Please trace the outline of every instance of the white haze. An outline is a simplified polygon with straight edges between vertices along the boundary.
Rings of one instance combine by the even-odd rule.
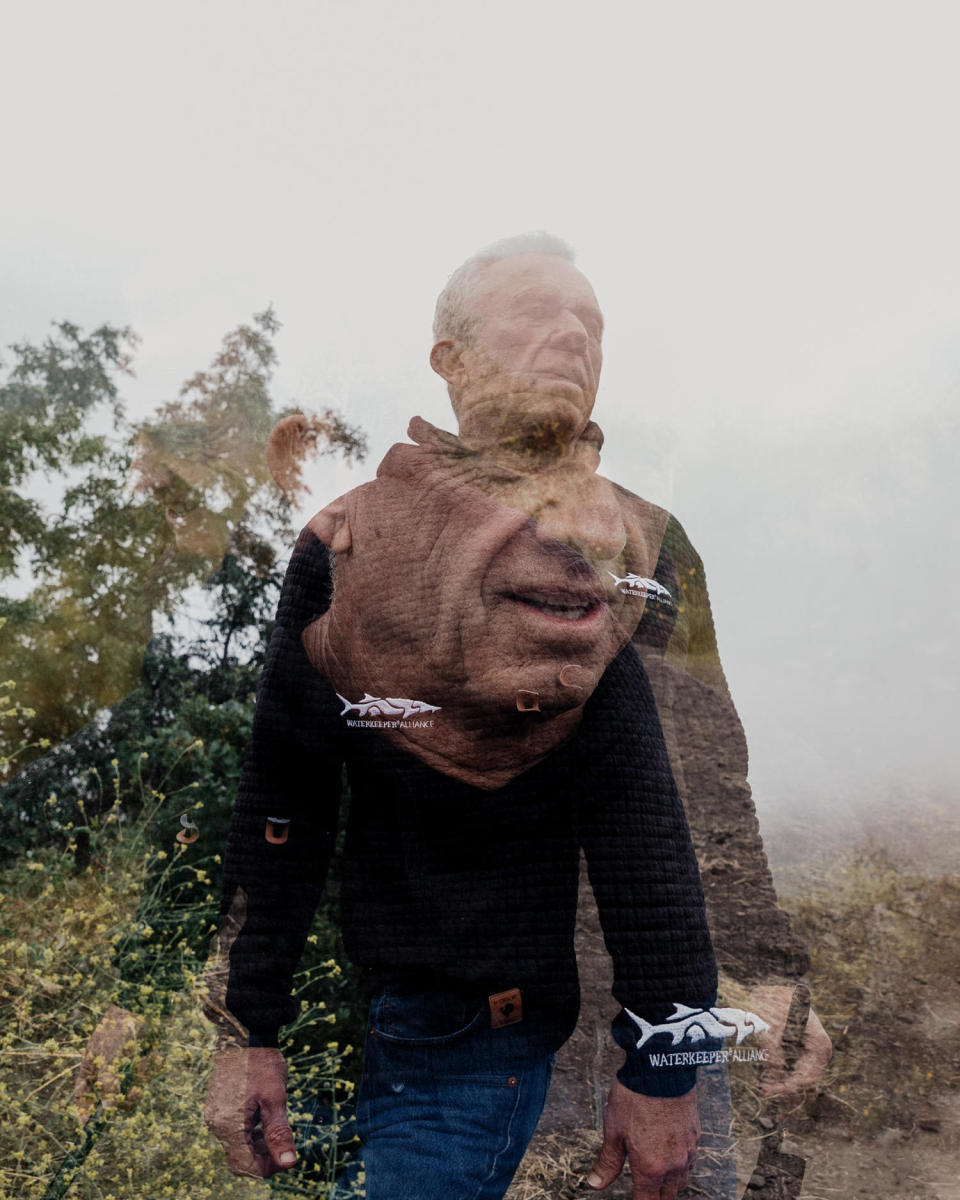
[[[727,672],[749,735],[754,789],[767,816],[848,823],[890,795],[953,797],[957,774],[956,396],[960,369],[960,177],[955,146],[958,99],[956,10],[949,4],[626,4],[385,2],[47,3],[6,9],[0,75],[4,173],[0,230],[0,340],[41,337],[51,318],[133,324],[143,340],[129,400],[145,413],[209,360],[225,331],[272,301],[283,324],[276,396],[308,407],[334,403],[371,434],[373,454],[362,472],[321,471],[318,504],[359,481],[416,413],[450,426],[444,390],[425,363],[433,301],[450,270],[479,245],[521,230],[543,227],[573,242],[608,318],[605,377],[596,414],[608,437],[604,472],[676,511],[705,560]]]

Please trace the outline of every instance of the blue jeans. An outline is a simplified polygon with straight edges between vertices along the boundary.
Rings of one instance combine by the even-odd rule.
[[[363,1149],[367,1200],[499,1200],[504,1195],[541,1116],[554,1060],[520,1024],[492,1030],[488,1005],[449,992],[406,993],[387,989],[372,1000],[357,1118]]]
[[[330,1200],[350,1200],[363,1193],[359,1172],[366,1170],[366,1200],[500,1200],[507,1189],[540,1118],[548,1090],[554,1057],[530,1027],[522,1024],[491,1030],[488,1009],[446,993],[415,994],[385,991],[371,1002],[357,1118],[364,1160],[354,1162],[340,1178]],[[737,1200],[737,1179],[730,1136],[731,1108],[726,1067],[716,1066],[698,1070],[698,1097],[704,1134],[691,1182],[705,1200]]]

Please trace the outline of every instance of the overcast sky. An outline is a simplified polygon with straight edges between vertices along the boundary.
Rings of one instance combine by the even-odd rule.
[[[960,349],[960,221],[958,21],[954,4],[802,3],[577,3],[513,0],[458,6],[448,0],[124,3],[35,1],[5,6],[0,43],[3,185],[0,196],[0,342],[42,337],[51,319],[132,324],[142,338],[130,406],[145,413],[209,360],[226,330],[272,302],[282,323],[277,401],[337,405],[372,435],[371,468],[415,412],[450,427],[445,391],[426,365],[433,300],[452,269],[478,246],[516,232],[543,227],[571,241],[607,315],[605,374],[596,415],[608,435],[604,473],[676,511],[706,563],[725,665],[750,739],[754,784],[761,810],[798,803],[816,819],[892,793],[950,792],[957,779],[958,655],[955,456]],[[360,480],[343,471],[318,482],[319,503]]]

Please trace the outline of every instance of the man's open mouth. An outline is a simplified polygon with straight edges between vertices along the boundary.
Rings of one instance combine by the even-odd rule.
[[[584,620],[592,615],[600,609],[602,601],[587,597],[581,598],[552,593],[525,593],[508,593],[506,598],[555,619],[574,622]]]

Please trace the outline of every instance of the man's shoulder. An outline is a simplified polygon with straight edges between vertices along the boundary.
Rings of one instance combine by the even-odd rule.
[[[662,514],[665,519],[671,517],[669,511],[638,495],[613,479],[609,480],[624,504],[635,507],[640,511]]]
[[[664,551],[672,559],[699,563],[699,557],[679,519],[670,511],[634,493],[619,483],[610,481],[617,494],[626,517],[650,529],[659,529],[661,537],[661,555]]]
[[[277,623],[298,635],[307,624],[328,609],[332,598],[332,576],[331,551],[309,524],[301,532],[293,549],[287,568],[276,617]]]

